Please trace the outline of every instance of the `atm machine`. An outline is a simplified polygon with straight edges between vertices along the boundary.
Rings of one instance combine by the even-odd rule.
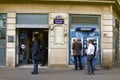
[[[96,52],[98,57],[97,62],[97,64],[100,64],[101,60],[100,59],[101,55],[99,54],[101,53],[100,50],[100,31],[99,30],[95,30],[97,29],[93,27],[94,28],[86,27],[78,27],[80,28],[72,29],[70,31],[70,59],[69,57],[70,61],[70,64],[74,64],[74,59],[72,55],[73,55],[72,47],[73,39],[76,37],[80,39],[81,39],[82,46],[83,48],[81,52],[82,53],[81,57],[82,57],[81,61],[82,59],[82,63],[84,66],[87,62],[86,56],[87,42],[89,40],[93,40],[93,42],[96,47]]]

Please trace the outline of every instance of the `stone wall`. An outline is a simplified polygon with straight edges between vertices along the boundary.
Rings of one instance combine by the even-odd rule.
[[[112,65],[114,49],[113,48],[113,34],[112,13],[112,9],[110,5],[106,5],[100,6],[102,5],[96,5],[72,4],[66,4],[68,3],[62,4],[55,4],[43,3],[45,4],[39,3],[19,3],[21,4],[15,3],[17,4],[10,3],[2,4],[1,2],[0,7],[0,13],[7,13],[7,39],[9,35],[14,36],[14,42],[8,42],[7,40],[7,50],[6,48],[7,54],[7,66],[15,66],[15,61],[16,53],[15,51],[16,47],[15,43],[16,39],[16,14],[19,13],[39,13],[43,14],[45,13],[49,15],[49,23],[50,27],[49,34],[49,60],[48,65],[51,66],[60,66],[57,64],[60,64],[62,66],[67,66],[69,62],[69,14],[82,14],[97,15],[101,15],[101,52],[101,61],[103,66],[106,67],[111,67]],[[65,19],[65,23],[66,24],[57,26],[58,25],[53,25],[52,21],[56,15],[61,15]],[[56,38],[56,34],[58,34],[58,33],[54,31],[60,28],[62,31],[62,35],[59,35],[62,37],[63,43],[56,44],[55,41],[56,40],[60,38]],[[53,31],[52,28],[52,27],[54,27]]]

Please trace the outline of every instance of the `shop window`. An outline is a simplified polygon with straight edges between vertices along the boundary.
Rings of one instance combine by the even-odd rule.
[[[0,29],[0,39],[5,39],[5,29]]]
[[[6,14],[2,14],[1,12],[0,17],[0,40],[3,39],[5,39],[6,35],[6,29],[7,19],[7,15]]]
[[[6,14],[0,14],[0,28],[5,28],[6,26],[7,17]]]

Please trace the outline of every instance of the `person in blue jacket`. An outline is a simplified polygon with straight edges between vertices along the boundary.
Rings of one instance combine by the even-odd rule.
[[[32,60],[34,69],[33,70],[31,73],[34,74],[38,74],[38,61],[40,57],[39,54],[40,56],[40,51],[38,41],[37,43],[37,38],[35,37],[32,38],[33,43],[32,48]]]

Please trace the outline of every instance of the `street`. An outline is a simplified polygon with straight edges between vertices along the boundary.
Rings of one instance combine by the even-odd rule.
[[[85,73],[87,70],[86,69],[82,70],[77,70],[77,71],[72,68],[51,68],[41,67],[43,68],[39,68],[39,73],[37,75],[33,75],[31,74],[32,68],[0,68],[0,80],[120,80],[120,68],[105,69],[101,69],[95,70],[95,74],[93,75],[86,75]]]

